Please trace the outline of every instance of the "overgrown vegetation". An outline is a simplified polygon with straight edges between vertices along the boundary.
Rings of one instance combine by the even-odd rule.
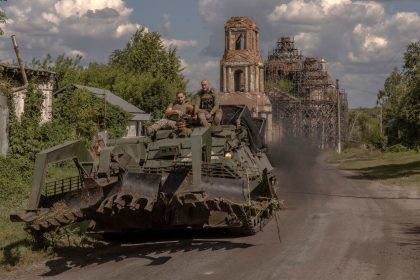
[[[393,145],[400,144],[412,148],[420,146],[420,55],[420,41],[409,44],[404,55],[404,64],[401,71],[397,68],[389,75],[384,84],[384,89],[378,92],[378,104],[383,107],[384,124],[385,132],[389,145]]]
[[[277,88],[289,94],[294,94],[293,89],[294,89],[293,82],[294,81],[288,80],[280,80],[276,81],[266,81],[264,86],[266,90],[272,89],[273,88]]]
[[[147,33],[141,28],[132,37],[124,49],[114,51],[110,56],[109,62],[105,64],[93,62],[83,68],[81,56],[71,57],[60,55],[55,60],[49,55],[42,59],[33,59],[31,66],[57,72],[54,90],[67,87],[53,102],[53,121],[41,124],[41,113],[43,98],[42,92],[37,89],[35,80],[30,82],[25,100],[25,110],[19,121],[16,116],[10,83],[4,82],[0,84],[1,92],[8,96],[9,114],[9,152],[6,158],[0,157],[0,166],[2,173],[0,180],[0,269],[9,268],[17,264],[28,263],[54,253],[51,249],[33,252],[33,240],[24,232],[22,224],[11,223],[9,219],[10,209],[25,208],[29,194],[35,156],[40,151],[68,140],[81,139],[89,146],[93,136],[98,130],[106,130],[111,137],[119,137],[125,134],[130,116],[118,107],[112,105],[82,89],[74,89],[69,85],[78,84],[108,89],[138,107],[159,117],[177,90],[185,90],[186,84],[181,73],[180,61],[177,57],[175,49],[164,49],[159,33]],[[93,246],[90,239],[80,234],[81,227],[69,227],[48,237],[55,249],[66,248],[73,246]],[[57,174],[49,174],[53,179]]]
[[[357,109],[351,109],[349,112],[349,133],[347,142],[345,143],[347,148],[354,147],[364,147],[368,149],[375,149],[384,150],[387,144],[386,139],[382,131],[381,120],[381,113],[379,108],[361,108]]]

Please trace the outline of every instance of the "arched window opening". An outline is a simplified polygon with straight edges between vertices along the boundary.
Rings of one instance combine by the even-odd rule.
[[[241,32],[241,34],[238,34],[235,42],[235,50],[241,50],[245,49],[245,43],[244,36]]]
[[[234,73],[234,90],[237,91],[245,91],[245,83],[244,72],[241,70],[236,70]]]

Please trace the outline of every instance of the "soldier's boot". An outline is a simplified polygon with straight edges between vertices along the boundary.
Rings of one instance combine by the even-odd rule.
[[[146,136],[152,136],[155,132],[156,131],[153,126],[153,125],[146,127]]]
[[[192,130],[190,128],[184,127],[178,130],[178,137],[190,137],[191,133],[192,135]]]

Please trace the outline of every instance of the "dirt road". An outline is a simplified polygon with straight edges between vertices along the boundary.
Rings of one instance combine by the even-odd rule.
[[[1,276],[0,279],[101,279],[184,279],[320,279],[324,280],[333,279],[420,279],[420,200],[416,199],[420,196],[418,189],[386,186],[366,180],[359,179],[353,174],[337,170],[335,167],[320,163],[318,156],[310,151],[303,151],[306,157],[290,156],[303,150],[289,150],[290,154],[276,159],[275,163],[279,170],[279,196],[284,199],[288,208],[278,215],[281,243],[275,219],[271,221],[262,232],[253,237],[228,238],[219,235],[209,237],[199,234],[195,236],[153,239],[124,244],[114,244],[95,251],[89,250],[75,256],[63,255],[47,263],[32,267],[27,270]]]

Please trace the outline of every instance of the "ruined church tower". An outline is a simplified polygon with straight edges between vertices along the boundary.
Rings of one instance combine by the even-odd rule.
[[[263,59],[260,53],[259,42],[259,29],[254,20],[249,17],[232,17],[225,23],[225,49],[223,57],[220,62],[220,104],[246,104],[255,117],[263,117],[266,121],[266,143],[272,142],[272,107],[268,97],[264,93],[264,64]]]

